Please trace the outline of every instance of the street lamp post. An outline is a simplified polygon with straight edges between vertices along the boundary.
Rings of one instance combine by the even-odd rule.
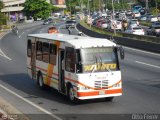
[[[146,10],[148,14],[148,9],[149,11],[148,6],[148,0],[146,0]]]
[[[115,22],[114,11],[114,7],[113,0],[112,1],[112,10],[113,14],[112,12],[113,16],[113,22]],[[116,37],[116,31],[114,26],[114,34]],[[113,24],[113,23],[112,22],[112,24]]]

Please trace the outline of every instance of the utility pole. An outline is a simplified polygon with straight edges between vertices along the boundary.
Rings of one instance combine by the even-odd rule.
[[[157,0],[156,1],[156,16],[157,14]]]

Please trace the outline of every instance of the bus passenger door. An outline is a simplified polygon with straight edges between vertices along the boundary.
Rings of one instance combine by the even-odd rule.
[[[59,53],[58,51],[59,55],[59,60],[58,58],[59,67],[59,83],[58,81],[59,85],[59,91],[63,93],[65,93],[65,77],[64,70],[65,72],[64,63],[65,63],[64,60],[64,50],[63,49],[59,49]]]
[[[36,48],[35,43],[32,43],[31,56],[31,69],[32,79],[36,79]]]

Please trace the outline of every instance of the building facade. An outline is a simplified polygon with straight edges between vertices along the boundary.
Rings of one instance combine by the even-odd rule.
[[[1,0],[4,4],[4,8],[0,11],[4,13],[9,17],[11,21],[16,21],[20,19],[24,19],[24,16],[22,10],[24,9],[23,4],[24,4],[26,0]],[[46,2],[47,2],[54,5],[54,6],[62,8],[66,8],[65,1],[66,0],[46,0]]]

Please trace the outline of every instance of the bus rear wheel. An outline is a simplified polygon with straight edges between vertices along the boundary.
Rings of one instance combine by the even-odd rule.
[[[106,96],[105,101],[110,102],[112,102],[114,98],[115,97],[107,97]]]
[[[44,84],[42,75],[38,75],[38,81],[37,82],[40,89],[44,89],[45,84],[44,86]]]

